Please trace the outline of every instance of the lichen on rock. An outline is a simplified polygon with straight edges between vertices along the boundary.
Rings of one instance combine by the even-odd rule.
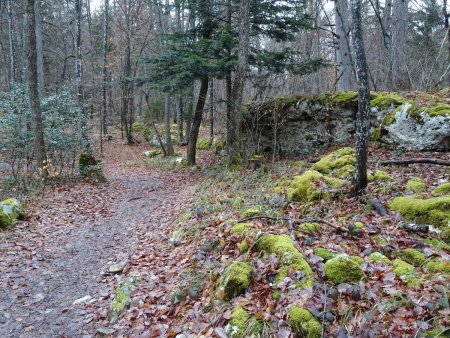
[[[133,278],[127,278],[119,284],[116,290],[115,295],[110,305],[109,311],[109,315],[111,323],[116,323],[119,318],[125,311],[125,310],[129,308],[131,304],[131,295],[130,297],[132,291],[136,285],[137,281]]]
[[[424,191],[426,187],[426,185],[423,181],[423,180],[417,177],[415,177],[407,181],[406,188],[406,190],[409,191],[416,193],[420,193]]]
[[[299,337],[312,338],[320,338],[322,335],[322,326],[320,322],[305,308],[293,305],[289,308],[288,321],[290,325],[295,331]]]
[[[450,219],[450,195],[426,199],[411,199],[404,197],[398,197],[391,201],[389,205],[390,209],[398,212],[406,219],[410,221],[414,221],[421,224],[431,224],[440,227],[449,225]]]
[[[251,266],[246,263],[238,261],[235,261],[229,265],[225,268],[223,274],[218,283],[218,290],[223,291],[223,298],[226,302],[237,296],[241,294],[249,287],[253,270]]]
[[[413,265],[414,266],[418,267],[424,264],[426,260],[426,258],[424,254],[417,250],[415,249],[410,248],[399,251],[396,256],[402,259],[408,263]]]
[[[346,255],[339,255],[327,261],[324,265],[323,271],[325,276],[334,284],[349,283],[355,283],[360,281],[366,279],[366,276],[361,267],[361,266],[350,257]]]
[[[292,182],[291,186],[288,190],[288,199],[294,201],[311,201],[321,199],[330,200],[330,194],[329,190],[342,188],[347,182],[343,180],[326,176],[315,170],[308,170],[300,176],[296,176]]]
[[[295,247],[289,236],[285,235],[278,235],[268,234],[260,237],[256,243],[256,247],[258,251],[263,251],[269,254],[274,254],[278,257],[281,266],[279,270],[279,273],[275,281],[276,284],[280,283],[288,275],[288,271],[291,269],[302,272],[303,276],[296,284],[299,287],[312,287],[314,280],[313,271],[304,257]]]

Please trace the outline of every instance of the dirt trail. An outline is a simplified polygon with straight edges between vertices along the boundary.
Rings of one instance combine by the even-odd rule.
[[[128,259],[130,247],[145,230],[149,231],[149,220],[155,217],[157,211],[159,218],[166,203],[175,198],[176,191],[171,192],[157,174],[136,172],[128,168],[107,175],[111,183],[109,187],[97,187],[84,183],[76,184],[67,190],[49,194],[39,202],[37,209],[43,210],[38,219],[18,226],[10,235],[12,239],[0,241],[0,337],[89,337],[95,335],[96,320],[99,312],[104,312],[109,301],[111,289],[116,277],[107,272],[109,265]],[[88,295],[93,298],[75,305],[74,301]]]

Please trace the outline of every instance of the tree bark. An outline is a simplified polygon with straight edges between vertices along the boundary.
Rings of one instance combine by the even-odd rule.
[[[34,143],[36,163],[42,177],[47,178],[48,174],[47,165],[47,159],[44,138],[39,94],[38,87],[37,68],[36,35],[35,0],[27,0],[28,28],[28,76],[28,84],[30,107],[33,120]]]
[[[11,3],[11,0],[7,0],[8,23],[9,28],[9,32],[10,58],[10,77],[12,82],[17,82],[17,58],[15,46],[15,30],[13,20],[13,15]]]
[[[355,174],[353,192],[355,196],[360,196],[365,192],[367,185],[367,168],[368,146],[369,112],[370,114],[370,97],[368,69],[363,38],[361,14],[361,0],[351,0],[351,9],[353,32],[353,44],[356,56],[355,63],[355,70],[358,87],[358,109],[356,121],[356,153]]]
[[[337,90],[342,91],[348,91],[353,89],[352,82],[352,64],[349,40],[349,24],[348,5],[347,0],[335,0],[335,17],[336,33],[338,41],[337,42],[336,62],[337,74]]]
[[[101,113],[102,111],[101,122],[101,134],[106,135],[108,131],[107,124],[107,90],[106,86],[108,79],[107,66],[108,68],[108,48],[109,26],[109,0],[104,0],[104,9],[103,28],[104,32],[103,37],[103,57],[102,80],[102,106]]]
[[[178,96],[177,105],[177,136],[179,144],[181,145],[184,143],[183,130],[183,100],[181,95]]]
[[[45,81],[44,73],[43,50],[42,26],[41,7],[41,0],[36,0],[35,4],[36,30],[36,40],[37,62],[37,69],[38,83],[39,95],[43,95],[44,91]]]
[[[235,77],[233,87],[231,93],[231,105],[232,110],[230,118],[230,122],[233,132],[232,137],[228,137],[230,142],[227,146],[228,158],[228,163],[232,165],[240,163],[239,134],[240,116],[242,107],[245,84],[247,77],[247,67],[249,51],[250,25],[250,0],[241,0],[239,11],[239,27],[238,56],[238,62],[235,73]]]
[[[174,155],[174,151],[171,138],[171,134],[170,113],[170,97],[168,93],[165,93],[164,98],[164,114],[165,136],[165,141],[166,155],[168,156],[172,156]]]
[[[392,32],[392,86],[395,91],[409,89],[409,83],[406,71],[406,36],[408,20],[408,0],[393,0],[393,6],[392,23],[393,27]]]
[[[203,111],[207,97],[208,87],[209,81],[208,77],[201,80],[199,97],[197,103],[194,116],[187,149],[187,158],[189,165],[195,165],[196,161],[196,148],[201,121],[202,121]]]
[[[212,145],[214,141],[214,81],[212,78],[210,81],[210,94],[209,98],[210,110],[210,131],[209,146],[213,146]]]

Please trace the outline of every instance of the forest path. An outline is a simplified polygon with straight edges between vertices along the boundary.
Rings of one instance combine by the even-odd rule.
[[[108,269],[111,264],[128,261],[124,274],[132,263],[129,259],[139,242],[138,238],[150,233],[155,246],[161,236],[157,234],[175,217],[173,211],[183,183],[178,182],[178,186],[169,187],[175,178],[161,177],[161,173],[107,162],[106,170],[110,186],[76,183],[45,194],[40,200],[33,203],[30,221],[19,225],[8,234],[9,238],[0,242],[0,331],[0,337],[91,337],[95,335],[95,328],[99,319],[105,320],[107,308],[112,296],[112,291],[122,276],[109,273]],[[166,244],[157,250],[166,251]],[[132,151],[136,154],[142,152],[138,149]]]

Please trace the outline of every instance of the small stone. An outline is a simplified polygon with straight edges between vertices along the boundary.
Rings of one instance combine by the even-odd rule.
[[[105,327],[100,327],[102,328],[97,328],[96,331],[98,334],[108,336],[106,335],[111,335],[116,332],[115,331],[114,329]]]
[[[90,295],[87,295],[78,299],[73,302],[73,305],[75,305],[87,302],[88,301],[92,298]]]
[[[119,273],[123,271],[126,266],[127,262],[128,261],[124,261],[119,263],[111,265],[109,268],[109,272],[112,273]]]

